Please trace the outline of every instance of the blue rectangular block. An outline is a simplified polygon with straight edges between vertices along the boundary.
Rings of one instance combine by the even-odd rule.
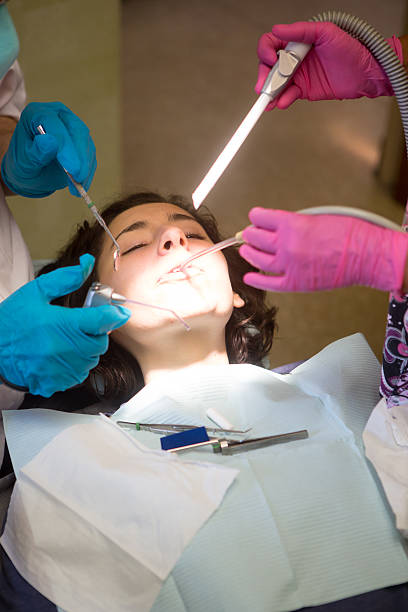
[[[167,450],[181,447],[202,442],[208,441],[209,439],[208,435],[204,426],[198,427],[192,429],[162,437],[160,440],[162,449],[167,451]]]

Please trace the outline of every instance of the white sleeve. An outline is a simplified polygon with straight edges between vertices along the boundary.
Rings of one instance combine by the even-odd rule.
[[[395,515],[397,528],[401,530],[404,536],[408,538],[408,403],[388,408],[384,397],[382,398],[374,409],[370,416],[363,433],[363,438],[366,455],[373,465],[381,481],[389,503]]]
[[[21,286],[33,279],[33,268],[31,258],[27,247],[16,222],[7,204],[2,188],[0,186],[0,302],[7,297]],[[0,409],[8,409],[17,408],[22,402],[24,395],[23,393],[8,388],[4,385],[0,384]],[[2,437],[0,431],[0,462],[2,455]]]
[[[3,190],[0,185],[0,302],[21,286],[33,278],[33,270],[31,258],[24,240],[6,201]],[[0,81],[0,115],[13,117],[18,120],[26,102],[26,95],[23,75],[19,63],[15,61]],[[22,402],[24,394],[9,388],[4,385],[0,385],[0,409],[8,409],[17,408]],[[4,436],[0,425],[0,459],[2,458],[4,442]]]
[[[26,103],[26,93],[23,75],[17,60],[15,61],[4,76],[0,81],[0,115],[4,115],[14,117],[17,121]]]
[[[0,302],[7,297],[21,286],[29,281],[33,279],[33,270],[32,261],[27,247],[16,222],[7,204],[2,188],[0,186]]]

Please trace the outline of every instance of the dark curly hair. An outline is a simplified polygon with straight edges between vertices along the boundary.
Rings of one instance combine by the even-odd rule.
[[[263,366],[263,360],[271,349],[275,326],[276,308],[267,306],[265,302],[265,292],[248,286],[241,280],[244,274],[254,268],[239,256],[238,250],[230,246],[224,253],[228,266],[232,288],[246,303],[242,308],[234,308],[225,330],[227,352],[230,363],[250,363]],[[98,399],[105,399],[119,403],[126,401],[144,386],[143,374],[135,357],[110,337],[108,351],[100,357],[99,364],[92,370],[83,385],[92,389]],[[185,210],[200,223],[210,238],[215,243],[223,239],[219,232],[215,218],[208,210],[201,208],[199,212],[181,196],[175,195],[164,197],[157,193],[147,191],[137,193],[116,201],[106,207],[101,214],[108,225],[121,213],[138,205],[150,203],[171,203]],[[102,228],[96,221],[92,224],[87,221],[78,226],[75,234],[65,247],[60,250],[56,260],[41,269],[39,275],[60,267],[77,264],[79,256],[85,253],[91,253],[97,260],[101,253],[104,235]],[[90,276],[79,290],[57,299],[53,303],[70,307],[81,307],[91,284],[97,280],[96,265]]]

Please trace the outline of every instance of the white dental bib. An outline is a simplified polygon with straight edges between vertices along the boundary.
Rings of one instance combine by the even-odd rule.
[[[185,463],[205,462],[239,471],[218,508],[201,527],[184,549],[164,583],[152,607],[153,612],[206,612],[210,610],[229,612],[282,612],[332,601],[407,581],[408,562],[383,493],[365,459],[361,439],[362,430],[378,398],[379,364],[362,336],[357,334],[332,344],[288,375],[279,375],[251,365],[235,365],[200,367],[163,378],[159,383],[150,384],[116,412],[112,420],[210,425],[206,412],[211,407],[225,417],[238,429],[252,428],[249,436],[256,437],[307,429],[310,438],[230,456],[214,455],[209,448],[179,454],[179,461]],[[29,475],[44,450],[52,448],[58,459],[58,435],[85,419],[87,427],[96,417],[60,413],[53,416],[48,432],[34,424],[36,410],[11,412],[6,418],[6,434],[18,479],[19,469]],[[95,587],[94,607],[64,607],[69,612],[85,609],[121,612],[135,609],[122,603],[138,596],[135,577],[122,576],[122,596],[109,605]],[[67,532],[67,548],[59,546],[57,556],[53,555],[55,541],[43,540],[40,549],[50,555],[59,571],[66,576],[64,555],[73,557]],[[160,448],[160,435],[136,429],[131,435],[142,451],[146,446],[154,452]],[[13,561],[13,525],[10,514],[2,541]],[[98,585],[92,555],[88,555],[91,570],[82,579]],[[81,597],[80,581],[71,580],[70,587]],[[180,516],[185,510],[186,504],[180,504]],[[107,554],[106,563],[113,562]]]
[[[310,438],[232,456],[222,456],[203,449],[181,455],[189,460],[203,460],[238,469],[239,473],[218,510],[194,537],[164,584],[152,610],[162,612],[223,610],[227,611],[280,612],[337,600],[406,581],[408,577],[408,563],[390,511],[364,456],[360,433],[378,399],[379,364],[362,336],[357,334],[332,344],[288,375],[280,375],[249,365],[216,366],[172,375],[159,384],[148,385],[114,415],[114,420],[184,423],[211,425],[205,411],[213,407],[239,429],[252,427],[251,438],[307,428]],[[159,435],[144,431],[132,434],[150,448],[160,448]]]

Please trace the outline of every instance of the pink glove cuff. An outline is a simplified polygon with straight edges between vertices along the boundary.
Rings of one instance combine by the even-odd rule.
[[[402,46],[401,42],[398,37],[397,38],[394,34],[391,38],[386,39],[398,57],[399,60],[402,65],[403,63],[403,57]]]
[[[408,255],[408,233],[389,229],[349,216],[327,215],[309,215],[255,207],[248,214],[253,226],[245,229],[242,235],[246,243],[240,247],[240,255],[268,275],[252,272],[244,276],[245,283],[261,288],[278,291],[314,291],[354,285],[362,285],[386,291],[402,291]]]
[[[395,292],[402,292],[405,273],[407,267],[408,249],[408,233],[398,232],[393,232],[390,252],[386,263],[390,266],[389,275],[389,283],[387,283],[384,274],[383,277],[385,282],[383,287],[379,287],[377,288]]]
[[[403,64],[403,60],[402,45],[400,41],[394,34],[391,38],[386,39],[389,44],[397,56],[401,64]],[[385,89],[383,91],[381,87],[377,95],[384,95],[393,96],[394,92],[390,82],[389,81],[387,76],[384,72],[385,79],[383,84]]]

